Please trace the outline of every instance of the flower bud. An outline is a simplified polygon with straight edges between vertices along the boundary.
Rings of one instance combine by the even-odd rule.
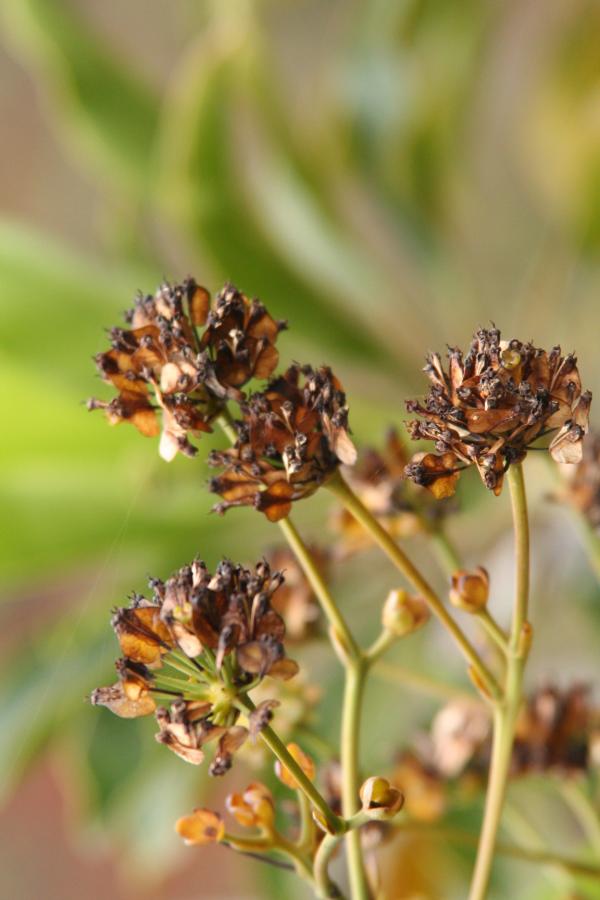
[[[404,801],[403,794],[389,783],[385,778],[378,776],[372,776],[364,782],[360,789],[360,796],[363,812],[367,813],[370,818],[377,819],[391,818],[402,808]]]
[[[382,615],[382,623],[385,629],[400,637],[410,634],[420,628],[428,621],[430,613],[424,599],[419,596],[411,596],[404,589],[390,590],[384,605]]]
[[[287,745],[287,750],[303,771],[307,778],[314,781],[315,773],[315,765],[312,759],[302,751],[302,749],[295,743],[291,743]],[[275,764],[275,773],[281,782],[288,787],[295,790],[299,788],[295,779],[289,770],[277,760]]]
[[[175,829],[187,845],[202,845],[221,841],[225,833],[224,823],[220,815],[208,809],[198,808],[190,815],[179,818],[175,825]]]
[[[273,797],[269,789],[263,784],[256,782],[249,785],[242,795],[234,792],[226,797],[226,806],[228,810],[235,818],[240,825],[250,828],[255,827],[269,830],[274,824],[274,804]]]
[[[456,571],[452,576],[452,584],[449,596],[450,602],[456,607],[470,613],[476,613],[487,605],[489,594],[489,577],[487,571],[480,566],[471,571],[463,570]]]

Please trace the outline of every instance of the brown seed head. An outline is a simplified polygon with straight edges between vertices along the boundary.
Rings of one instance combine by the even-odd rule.
[[[504,473],[510,465],[522,461],[532,443],[550,432],[555,434],[548,448],[554,459],[560,462],[576,463],[581,459],[583,437],[587,431],[591,394],[582,391],[576,358],[571,355],[563,357],[559,346],[548,352],[517,340],[502,341],[498,329],[478,330],[466,356],[457,348],[449,349],[449,366],[446,372],[437,353],[430,356],[425,370],[432,384],[424,402],[410,401],[406,408],[420,417],[408,424],[412,438],[434,441],[437,453],[416,457],[406,468],[407,476],[428,489],[437,497],[446,497],[454,492],[460,470],[470,465],[476,466],[486,487],[498,495],[501,491]]]
[[[341,462],[353,464],[357,454],[348,434],[348,412],[342,387],[330,369],[293,366],[281,376],[271,382],[265,391],[255,394],[242,407],[243,419],[237,426],[239,437],[233,448],[211,454],[208,463],[225,471],[211,480],[211,490],[224,498],[214,509],[221,514],[233,506],[252,506],[262,512],[273,522],[288,516],[293,502],[312,494],[333,474]]]

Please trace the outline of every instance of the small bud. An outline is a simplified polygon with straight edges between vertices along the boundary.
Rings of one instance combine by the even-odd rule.
[[[225,833],[224,822],[219,814],[207,809],[200,808],[194,810],[193,814],[179,818],[175,825],[175,829],[187,845],[202,845],[221,841]]]
[[[411,596],[404,589],[390,590],[384,605],[382,615],[382,623],[385,629],[400,637],[410,634],[420,628],[428,621],[430,614],[424,598],[417,596]]]
[[[240,825],[250,828],[255,827],[268,830],[272,828],[274,821],[274,804],[273,797],[269,789],[261,783],[256,782],[249,785],[242,795],[234,792],[226,797],[226,805],[228,810],[235,818]]]
[[[403,794],[389,783],[386,779],[379,776],[372,776],[364,782],[360,789],[360,796],[363,812],[368,813],[372,819],[381,819],[391,818],[403,807],[404,799]]]
[[[314,780],[315,774],[315,765],[312,759],[304,753],[300,747],[295,743],[291,743],[286,746],[288,751],[300,767],[309,780]],[[275,772],[280,781],[288,787],[295,790],[299,788],[295,779],[288,769],[277,760],[275,764]]]
[[[452,576],[452,585],[449,596],[450,602],[456,607],[470,613],[476,613],[487,605],[489,594],[489,577],[487,571],[482,567],[478,567],[471,571],[461,570],[455,572]]]

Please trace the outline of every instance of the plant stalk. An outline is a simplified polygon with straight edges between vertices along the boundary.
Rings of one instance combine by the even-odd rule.
[[[357,520],[369,533],[403,575],[424,598],[432,611],[451,634],[477,677],[477,682],[481,684],[490,697],[497,700],[501,697],[501,690],[496,680],[456,621],[455,621],[433,589],[393,539],[346,483],[338,471],[327,483],[327,486]]]
[[[487,894],[511,761],[515,727],[522,698],[523,672],[529,648],[531,631],[527,621],[527,614],[529,591],[529,532],[526,495],[522,466],[518,464],[510,467],[507,474],[511,499],[514,527],[516,568],[514,605],[509,642],[504,700],[496,703],[494,714],[494,734],[483,822],[470,892],[468,900],[484,900]]]

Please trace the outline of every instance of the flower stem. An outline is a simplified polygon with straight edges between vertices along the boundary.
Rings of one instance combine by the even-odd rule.
[[[345,682],[342,715],[340,755],[342,772],[342,804],[344,817],[348,818],[356,812],[358,807],[359,783],[358,759],[361,710],[364,682],[368,667],[361,651],[354,639],[331,594],[316,567],[308,549],[290,519],[282,519],[279,524],[315,593],[330,624],[334,648],[341,649],[340,655],[345,671]],[[363,860],[359,833],[349,832],[347,836],[347,861],[352,900],[367,900],[369,894]]]
[[[298,787],[304,793],[315,808],[319,810],[331,833],[343,833],[346,829],[344,821],[335,815],[326,801],[289,752],[281,740],[270,726],[266,726],[260,733],[261,739],[285,768],[289,771],[297,783]],[[240,706],[246,712],[252,712],[256,707],[249,697],[239,697]]]
[[[508,644],[507,637],[503,630],[485,607],[476,613],[476,617],[484,629],[487,634],[505,656],[508,654]]]
[[[516,564],[515,595],[508,652],[504,701],[496,703],[494,714],[494,735],[483,822],[469,898],[473,900],[484,900],[487,893],[510,766],[516,721],[522,698],[522,686],[523,672],[530,644],[531,630],[526,620],[529,594],[529,533],[526,494],[521,464],[510,466],[507,476],[510,490],[514,525]]]
[[[359,767],[359,753],[361,714],[365,677],[369,666],[362,660],[356,660],[347,664],[342,713],[341,753],[342,783],[342,808],[344,817],[348,819],[358,812],[360,780]],[[348,873],[352,900],[368,900],[370,895],[365,871],[360,838],[360,833],[358,829],[349,831],[346,837],[346,846]]]
[[[493,699],[500,699],[501,690],[496,680],[458,624],[449,613],[433,589],[393,539],[346,483],[339,472],[326,483],[329,488],[355,518],[369,533],[404,576],[424,598],[433,612],[450,633],[470,665],[479,682]]]
[[[337,605],[317,568],[311,555],[295,526],[290,518],[284,518],[278,523],[287,541],[295,555],[305,575],[317,597],[338,642],[343,648],[346,655],[355,659],[360,657],[360,651]]]

